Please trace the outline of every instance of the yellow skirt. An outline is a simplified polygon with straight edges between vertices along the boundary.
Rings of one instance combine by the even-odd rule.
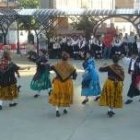
[[[14,85],[6,86],[7,87],[0,86],[0,100],[12,100],[16,98],[17,98],[19,93],[18,92],[17,85],[16,84],[12,84]]]
[[[122,108],[123,104],[122,93],[123,87],[123,83],[122,81],[115,83],[116,82],[108,79],[107,79],[103,87],[102,93],[100,98],[99,105],[102,106],[106,106],[114,108]]]
[[[62,82],[58,79],[55,78],[53,81],[52,93],[51,94],[49,99],[49,103],[53,105],[53,106],[64,107],[69,107],[71,103],[72,104],[73,102],[73,81],[70,79],[66,80],[68,81]]]

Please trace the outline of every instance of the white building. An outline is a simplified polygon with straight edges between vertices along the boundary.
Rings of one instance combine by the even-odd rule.
[[[100,9],[114,9],[115,7],[115,0],[41,0],[40,5],[41,8],[54,8],[58,9],[69,8],[82,8],[86,7],[84,8]]]
[[[139,9],[140,7],[140,0],[134,0],[134,7],[135,9]]]

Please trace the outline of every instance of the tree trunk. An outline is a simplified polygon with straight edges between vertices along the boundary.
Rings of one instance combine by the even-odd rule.
[[[39,38],[37,34],[37,54],[39,54]]]
[[[37,40],[37,54],[39,54],[39,35],[35,29],[35,33]]]

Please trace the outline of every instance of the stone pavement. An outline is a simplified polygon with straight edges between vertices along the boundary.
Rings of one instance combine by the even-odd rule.
[[[55,114],[55,110],[52,106],[48,104],[48,100],[47,92],[43,92],[41,96],[37,99],[33,99],[34,92],[30,90],[29,85],[33,75],[35,71],[35,64],[25,61],[25,59],[19,59],[15,58],[19,65],[24,66],[30,65],[31,69],[28,71],[22,71],[21,73],[22,77],[18,81],[22,86],[20,95],[18,101],[19,105],[13,108],[9,108],[6,102],[1,112],[0,110],[0,140],[140,140],[140,102],[138,102],[138,96],[135,100],[131,105],[124,105],[124,108],[116,110],[116,114],[113,118],[109,118],[106,116],[107,108],[98,106],[98,102],[94,102],[92,98],[90,98],[90,102],[86,105],[81,105],[82,99],[80,95],[81,77],[83,71],[81,68],[82,61],[72,61],[78,70],[78,77],[76,81],[74,81],[75,86],[74,105],[72,105],[67,115],[63,115],[61,110],[61,117],[56,119]],[[124,88],[124,100],[126,99],[126,95],[130,82],[130,77],[126,72],[126,76]],[[107,76],[105,73],[100,73],[101,85],[102,85]],[[103,62],[105,61],[97,60],[97,68],[105,63],[110,63],[110,61]],[[51,60],[52,63],[56,62],[56,60]],[[52,72],[52,78],[54,75]],[[124,67],[127,72],[125,65]]]

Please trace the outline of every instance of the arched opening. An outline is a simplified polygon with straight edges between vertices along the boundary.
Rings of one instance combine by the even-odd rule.
[[[140,36],[138,28],[136,25],[133,21],[131,21],[129,17],[125,17],[125,16],[124,17],[122,16],[120,17],[120,16],[116,16],[117,17],[109,16],[109,17],[105,17],[98,21],[94,28],[93,28],[93,33],[95,36],[96,34],[100,34],[98,32],[100,32],[99,29],[101,29],[101,31],[103,31],[104,32],[104,29],[103,28],[105,28],[104,26],[105,26],[104,24],[107,24],[107,22],[105,22],[109,20],[108,24],[111,24],[112,23],[114,24],[114,26],[118,33],[122,33],[125,34],[125,33],[128,33],[129,34],[130,32],[133,32],[139,36]],[[108,25],[106,25],[106,29],[108,27]],[[119,19],[119,22],[118,22],[118,19]],[[103,28],[102,28],[103,25]]]

